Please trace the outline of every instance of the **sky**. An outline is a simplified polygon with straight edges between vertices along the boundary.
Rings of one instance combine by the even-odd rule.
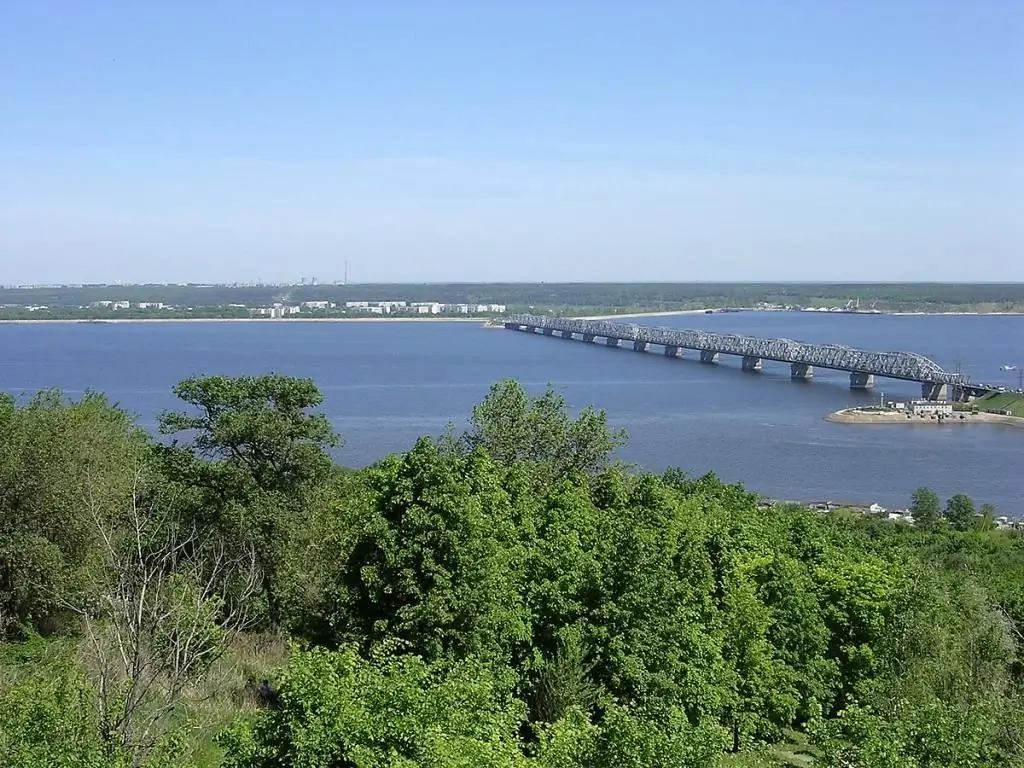
[[[1023,281],[1024,272],[1024,3],[1014,0],[528,0],[120,1],[3,0],[0,4],[0,283],[340,280],[348,261],[349,282],[544,281],[866,280]]]

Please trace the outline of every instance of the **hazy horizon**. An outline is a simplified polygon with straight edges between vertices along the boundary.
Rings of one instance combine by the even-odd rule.
[[[900,3],[630,3],[459,2],[371,4],[242,2],[95,5],[44,0],[5,7],[0,76],[0,284],[295,281],[315,275],[323,285],[341,279],[348,259],[349,283],[538,282],[1024,282],[1024,45],[1024,4],[995,1],[908,0]]]
[[[858,280],[835,280],[831,281],[809,280],[641,280],[634,281],[596,280],[575,280],[553,281],[531,280],[480,280],[457,280],[421,281],[400,280],[386,281],[319,281],[315,283],[301,283],[297,280],[265,281],[258,282],[241,280],[207,281],[200,280],[125,282],[85,281],[81,282],[65,281],[0,284],[0,288],[9,290],[23,288],[54,286],[66,286],[100,287],[161,285],[166,286],[195,286],[214,285],[223,287],[244,286],[335,287],[351,287],[381,285],[575,285],[785,285],[793,286],[812,285],[1024,285],[1024,281],[1018,280],[993,281],[977,280],[955,280],[945,281],[923,280],[888,281]]]

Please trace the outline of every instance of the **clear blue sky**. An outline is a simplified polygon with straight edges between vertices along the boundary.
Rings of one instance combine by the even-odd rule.
[[[0,282],[339,279],[347,258],[352,281],[523,280],[1024,280],[1024,4],[1018,0],[618,0],[379,0],[304,2],[7,0],[0,4]]]

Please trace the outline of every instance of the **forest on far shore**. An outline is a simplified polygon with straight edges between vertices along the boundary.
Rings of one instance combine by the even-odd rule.
[[[476,283],[396,284],[250,285],[240,286],[192,284],[106,285],[59,286],[31,288],[0,287],[0,318],[68,316],[71,311],[101,301],[128,301],[132,303],[160,303],[210,316],[246,316],[245,307],[269,306],[277,301],[294,304],[309,301],[333,301],[343,306],[345,301],[395,301],[488,304],[505,304],[510,312],[547,311],[563,314],[621,313],[681,309],[753,307],[761,303],[801,307],[842,307],[858,300],[862,309],[876,308],[881,311],[947,311],[1024,312],[1024,283],[664,283]],[[24,310],[27,306],[48,307],[48,312]],[[147,310],[151,316],[163,314],[158,310]]]
[[[26,401],[0,395],[0,764],[33,768],[213,768],[664,768],[806,766],[829,768],[1021,768],[1024,756],[1024,531],[999,530],[962,495],[943,501],[924,488],[913,496],[916,525],[767,504],[741,486],[675,469],[656,475],[611,460],[626,436],[594,408],[572,415],[554,389],[534,397],[513,381],[497,382],[463,431],[424,437],[408,450],[359,471],[336,465],[330,452],[342,442],[318,408],[323,398],[313,381],[272,374],[247,377],[195,377],[175,385],[180,408],[163,414],[153,436],[98,392],[74,400],[47,390]]]

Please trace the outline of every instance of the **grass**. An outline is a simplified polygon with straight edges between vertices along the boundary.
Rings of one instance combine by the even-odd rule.
[[[189,724],[191,752],[190,763],[198,768],[212,768],[222,765],[224,754],[215,741],[216,734],[239,717],[252,713],[256,707],[255,690],[261,680],[274,678],[275,672],[286,664],[287,649],[283,640],[276,635],[250,634],[239,636],[200,684],[187,697],[183,713]]]
[[[808,742],[806,734],[790,729],[785,734],[784,740],[776,744],[763,746],[750,750],[725,756],[721,764],[723,768],[809,768],[814,765],[817,752]]]
[[[972,404],[982,411],[998,411],[1003,412],[1008,411],[1013,415],[1019,417],[1024,417],[1024,395],[1014,393],[1002,392],[994,392],[986,395],[973,401]]]
[[[184,727],[189,750],[188,763],[199,768],[215,768],[223,763],[224,753],[216,743],[216,735],[237,718],[249,715],[256,710],[255,690],[261,680],[274,678],[287,661],[287,647],[281,636],[265,634],[248,634],[237,637],[223,655],[197,684],[188,687],[178,712],[169,727]],[[33,637],[21,642],[0,643],[0,702],[6,690],[34,673],[53,668],[56,662],[79,658],[83,657],[82,641],[74,638],[49,638]]]

